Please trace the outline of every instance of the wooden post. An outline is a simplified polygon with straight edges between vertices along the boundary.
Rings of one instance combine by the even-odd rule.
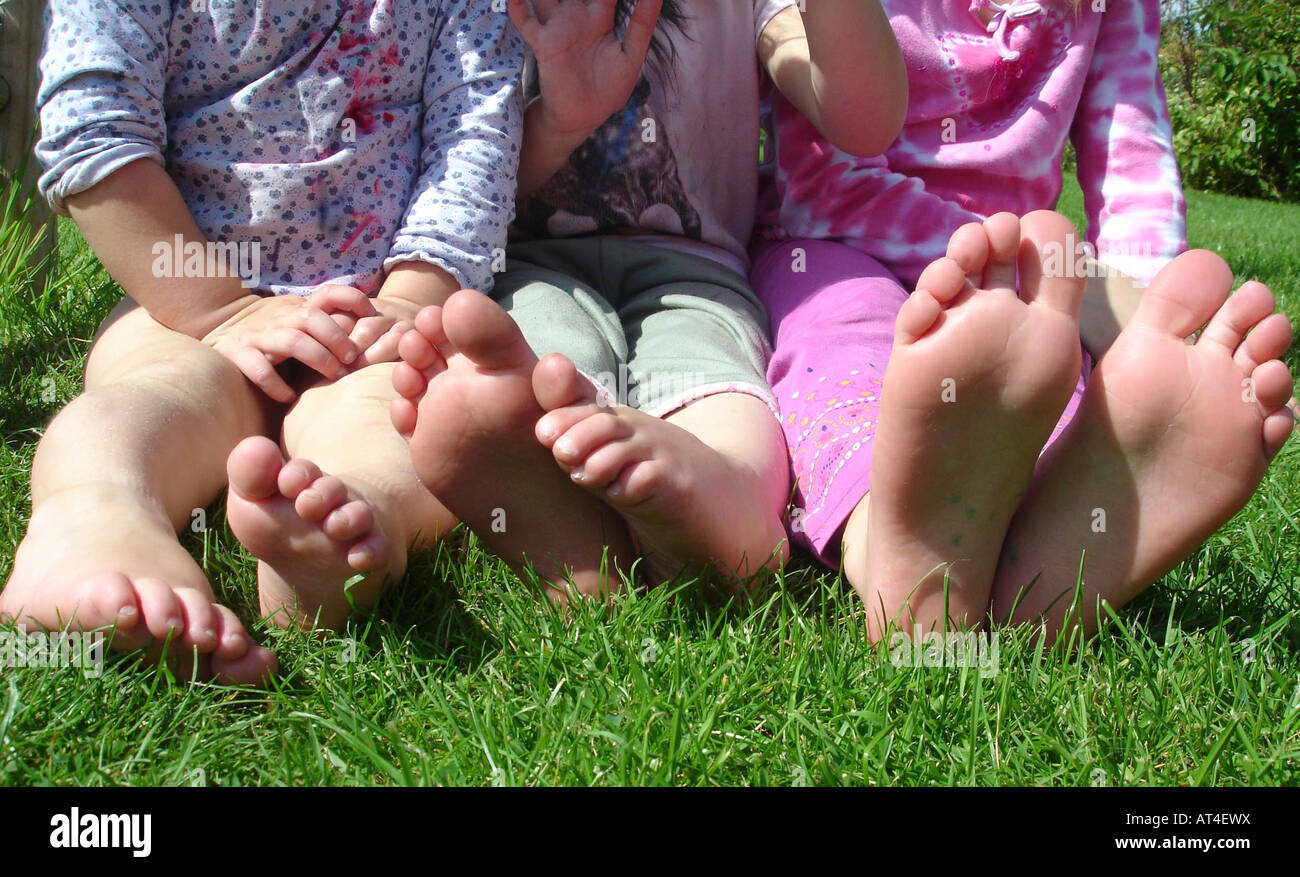
[[[44,6],[43,0],[0,0],[0,180],[20,179],[24,192],[35,192],[35,183],[40,174],[39,165],[32,153],[38,124],[35,104],[39,80],[38,63],[42,46]],[[40,237],[40,244],[35,257],[38,261],[48,254],[50,261],[35,279],[34,291],[42,289],[57,248],[57,223],[43,198],[36,194],[32,200],[26,220]]]

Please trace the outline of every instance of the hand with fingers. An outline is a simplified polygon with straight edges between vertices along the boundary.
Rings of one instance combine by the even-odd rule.
[[[232,361],[249,380],[270,398],[283,403],[291,402],[297,395],[274,366],[293,358],[331,380],[342,377],[357,361],[362,351],[349,335],[348,323],[352,331],[364,320],[379,314],[369,299],[361,290],[337,285],[322,285],[309,297],[284,295],[260,298],[201,339]]]
[[[352,365],[353,370],[378,363],[391,362],[398,360],[398,343],[403,334],[412,327],[415,316],[420,309],[419,305],[399,299],[381,295],[371,300],[376,311],[375,315],[358,319],[348,328],[349,338],[360,352],[358,358]]]
[[[662,0],[637,0],[621,41],[615,33],[616,0],[509,0],[509,16],[536,57],[542,104],[551,132],[584,139],[626,103],[638,81],[662,6]]]

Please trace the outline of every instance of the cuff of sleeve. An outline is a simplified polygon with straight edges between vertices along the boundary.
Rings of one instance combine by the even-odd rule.
[[[73,157],[49,170],[41,181],[41,186],[52,209],[62,215],[67,215],[66,198],[88,190],[124,166],[140,159],[150,159],[161,167],[165,167],[162,157],[156,148],[150,144],[131,142],[118,144],[91,153]]]
[[[475,289],[484,292],[490,292],[492,285],[492,277],[490,273],[474,270],[474,265],[467,272],[464,257],[459,260],[459,264],[434,252],[423,249],[406,251],[395,249],[384,262],[383,267],[385,274],[393,267],[404,262],[417,261],[436,266],[449,273],[462,288]]]

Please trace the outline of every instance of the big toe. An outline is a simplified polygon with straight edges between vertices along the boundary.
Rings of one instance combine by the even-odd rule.
[[[460,290],[452,295],[443,306],[443,327],[450,344],[480,367],[497,370],[514,370],[536,362],[536,358],[516,323],[498,304],[483,294],[474,290]]]
[[[1085,279],[1076,269],[1077,230],[1069,219],[1054,211],[1039,210],[1029,213],[1020,221],[1021,241],[1018,262],[1021,296],[1027,302],[1040,301],[1058,310],[1077,315],[1085,286]]]
[[[278,480],[285,461],[278,447],[269,439],[263,436],[252,436],[241,441],[232,451],[227,460],[227,469],[231,492],[247,500],[262,500],[278,494]]]
[[[1158,273],[1142,296],[1131,323],[1162,333],[1184,338],[1204,325],[1225,304],[1232,286],[1233,274],[1225,261],[1214,253],[1204,250],[1191,250],[1175,258]]]
[[[539,406],[546,411],[593,401],[596,397],[595,389],[580,373],[569,358],[560,354],[549,354],[538,362],[533,371],[532,385]]]

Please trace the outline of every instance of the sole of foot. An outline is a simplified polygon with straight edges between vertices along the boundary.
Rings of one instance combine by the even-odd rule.
[[[563,603],[572,592],[593,597],[617,591],[622,585],[618,571],[633,559],[626,529],[616,512],[578,488],[555,467],[548,450],[539,444],[533,433],[543,411],[533,391],[533,373],[539,362],[514,321],[494,301],[476,291],[463,290],[453,294],[442,307],[424,308],[399,344],[400,362],[392,377],[399,397],[392,405],[393,426],[409,440],[413,464],[424,485],[491,550],[524,576],[529,566],[546,584],[548,596]],[[594,389],[581,380],[557,389],[571,405],[594,397]]]
[[[322,473],[312,462],[299,459],[286,460],[277,445],[268,438],[257,436],[244,439],[231,453],[226,464],[230,485],[226,510],[227,520],[236,537],[258,560],[259,595],[262,614],[280,625],[340,629],[355,607],[369,607],[377,598],[388,575],[401,576],[401,561],[377,520],[371,504],[361,498],[340,479]],[[358,574],[366,578],[349,585]]]
[[[164,655],[178,678],[212,679],[233,684],[262,684],[278,670],[274,653],[257,645],[233,611],[216,602],[206,576],[178,541],[165,517],[125,490],[108,484],[68,489],[45,499],[34,511],[26,534],[15,555],[13,572],[0,596],[0,618],[31,631],[111,632],[111,649],[126,652],[145,650],[146,660],[157,661]]]
[[[1120,607],[1177,565],[1249,501],[1269,464],[1293,431],[1295,418],[1286,406],[1294,391],[1292,375],[1279,358],[1289,346],[1292,331],[1286,317],[1274,312],[1273,294],[1263,284],[1248,282],[1230,296],[1233,274],[1220,257],[1207,251],[1190,251],[1171,262],[1147,287],[1134,317],[1096,367],[1076,416],[1058,441],[1049,448],[1007,538],[993,596],[993,617],[1024,621],[1047,620],[1050,632],[1060,631],[1075,614],[1071,608],[1083,560],[1082,623],[1088,633],[1096,628],[1098,599]],[[1187,338],[1204,324],[1198,340],[1189,345]]]
[[[618,511],[626,523],[654,584],[685,572],[713,566],[742,580],[785,561],[787,537],[777,515],[763,512],[765,489],[757,471],[723,454],[683,428],[630,407],[603,405],[593,399],[574,404],[565,389],[580,379],[573,364],[563,356],[551,355],[540,362],[534,375],[534,389],[547,414],[537,422],[537,439],[551,451],[557,464],[573,483]]]
[[[845,565],[867,607],[871,635],[881,637],[890,622],[907,630],[978,626],[984,619],[1003,537],[1033,473],[1038,456],[1077,384],[1081,361],[1077,319],[1084,281],[1046,275],[1043,261],[1076,230],[1061,215],[1044,211],[1020,219],[1005,213],[959,229],[949,243],[949,255],[928,267],[896,319],[895,340],[882,389],[878,428],[872,450],[872,475],[866,543],[845,546]]]

